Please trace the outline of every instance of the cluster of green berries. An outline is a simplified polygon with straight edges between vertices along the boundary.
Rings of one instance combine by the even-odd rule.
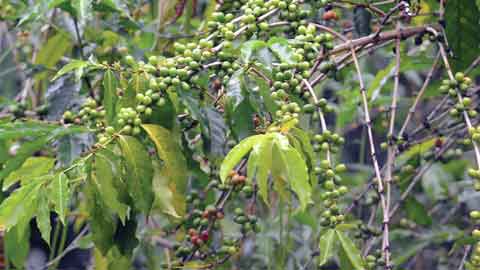
[[[373,254],[366,255],[365,260],[366,266],[368,270],[373,270],[382,267],[382,270],[386,263],[384,259],[382,257],[381,250],[378,249],[373,252]]]
[[[129,108],[122,108],[119,113],[117,122],[118,124],[121,128],[121,132],[128,135],[136,135],[140,134],[141,131],[140,126],[142,124],[142,120],[140,117],[140,112],[137,111],[132,108],[128,107]]]
[[[463,73],[457,72],[455,75],[455,79],[451,80],[443,80],[441,85],[439,89],[441,93],[449,95],[452,99],[456,101],[455,105],[449,112],[452,117],[459,117],[465,110],[470,117],[476,117],[478,113],[472,106],[472,102],[471,98],[467,96],[468,89],[472,86],[472,80]],[[460,95],[461,99],[457,100]]]
[[[322,181],[322,187],[326,190],[321,194],[321,198],[325,207],[325,209],[322,214],[322,217],[320,223],[323,226],[334,226],[344,221],[344,215],[339,212],[339,209],[337,204],[338,198],[344,195],[348,192],[348,188],[344,185],[341,185],[342,179],[339,174],[346,171],[346,166],[343,164],[339,164],[333,168],[331,166],[329,160],[322,160],[319,167],[315,167],[315,173],[320,176],[320,178]]]
[[[315,152],[326,151],[328,150],[334,153],[338,152],[340,146],[341,146],[345,143],[345,139],[337,133],[333,133],[329,130],[325,130],[320,134],[315,134],[313,137],[312,144],[313,142],[313,148]]]
[[[94,123],[98,125],[103,118],[104,118],[106,114],[105,110],[99,107],[95,99],[91,98],[88,98],[84,104],[82,106],[78,114],[78,116],[80,119],[80,123],[86,124],[87,123]],[[66,111],[65,113],[67,113],[67,117],[69,117],[69,115]]]
[[[317,56],[322,47],[326,50],[330,50],[334,48],[334,44],[333,42],[334,38],[332,34],[328,33],[323,33],[317,34],[316,26],[312,24],[306,25],[300,25],[297,29],[298,36],[296,34],[293,44],[295,48],[295,53],[302,56],[305,60],[310,61],[314,60]],[[323,66],[321,72],[324,73],[332,68],[330,62],[330,66],[326,65]]]
[[[466,269],[469,269],[476,270],[480,269],[480,243],[476,243],[473,247],[471,255],[469,262],[466,263]]]
[[[292,102],[288,103],[282,104],[280,110],[277,110],[275,114],[278,119],[280,119],[281,122],[285,122],[289,121],[293,119],[298,119],[301,109],[297,102]]]
[[[234,218],[234,222],[241,225],[241,230],[242,234],[245,234],[251,231],[255,232],[259,232],[260,230],[259,224],[257,222],[257,217],[253,215],[247,215],[245,214],[243,209],[239,208],[235,208],[234,211],[235,216]]]
[[[381,229],[377,228],[373,226],[369,226],[362,223],[361,222],[358,226],[358,230],[355,232],[354,236],[357,238],[366,240],[372,237],[373,236],[380,236],[382,233]]]

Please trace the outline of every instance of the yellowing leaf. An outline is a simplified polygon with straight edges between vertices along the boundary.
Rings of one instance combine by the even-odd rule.
[[[232,149],[227,155],[223,161],[220,170],[220,177],[222,182],[225,183],[229,173],[242,159],[245,155],[249,153],[255,144],[260,143],[268,135],[255,135],[247,138],[243,140]]]
[[[185,207],[184,196],[187,180],[187,167],[186,160],[181,151],[179,144],[173,140],[174,137],[169,130],[166,129],[158,125],[147,124],[142,126],[156,146],[157,151],[159,158],[164,162],[160,172],[162,176],[166,178],[169,189],[175,205],[176,215],[183,215],[185,212]],[[161,197],[165,194],[156,194]]]

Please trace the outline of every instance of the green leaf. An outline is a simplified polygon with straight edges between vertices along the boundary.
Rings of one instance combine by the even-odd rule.
[[[221,165],[220,172],[220,177],[222,182],[225,183],[230,172],[242,159],[245,155],[249,153],[255,144],[260,143],[263,138],[265,138],[265,135],[254,135],[243,140],[232,149],[227,155],[223,161]]]
[[[119,101],[120,105],[120,107],[116,108],[117,112],[120,108],[134,107],[136,103],[136,94],[142,92],[146,89],[147,85],[147,81],[144,75],[142,74],[135,73],[129,81],[127,86],[125,92]]]
[[[367,91],[367,96],[369,100],[375,100],[378,96],[382,88],[388,80],[391,75],[392,77],[395,66],[395,61],[391,61],[389,65],[383,69],[378,72],[376,74]]]
[[[445,9],[446,29],[446,34],[448,39],[449,45],[453,50],[454,57],[451,59],[454,71],[460,71],[468,67],[473,60],[477,57],[480,50],[480,30],[479,25],[480,11],[474,1],[447,1]]]
[[[74,60],[73,60],[69,63],[61,68],[52,79],[52,81],[53,81],[66,74],[74,70],[81,69],[82,69],[89,66],[90,64],[89,62],[81,60],[76,59]]]
[[[184,195],[186,190],[187,178],[187,165],[186,160],[178,143],[172,139],[176,137],[168,130],[158,125],[147,124],[142,126],[156,146],[157,151],[159,158],[164,162],[161,170],[161,174],[168,179],[168,186],[173,195],[173,199],[175,202],[177,215],[183,215],[185,211]]]
[[[288,172],[288,181],[292,189],[297,196],[300,202],[300,210],[304,211],[309,203],[311,202],[311,198],[312,188],[309,182],[309,177],[307,167],[305,162],[300,153],[294,148],[291,147],[281,153],[285,156],[287,174]]]
[[[437,139],[438,138],[433,138],[428,140],[414,145],[404,152],[398,157],[398,163],[402,164],[413,158],[417,158],[418,156],[423,154],[433,148]]]
[[[19,224],[23,225],[27,224],[34,215],[36,211],[38,206],[36,200],[39,195],[39,190],[41,185],[44,181],[37,180],[23,186],[17,189],[8,197],[4,200],[0,206],[0,224],[5,227],[6,232],[14,226]]]
[[[128,190],[131,196],[134,200],[135,206],[140,210],[147,214],[149,213],[154,199],[154,195],[152,187],[153,167],[151,160],[147,151],[141,142],[136,139],[136,138],[128,136],[119,136],[118,141],[122,151],[125,161],[126,171],[128,178],[126,181]]]
[[[120,181],[120,172],[118,166],[110,159],[105,155],[103,153],[95,154],[94,166],[94,170],[92,170],[92,182],[95,184],[98,191],[106,206],[110,208],[114,213],[118,214],[119,217],[123,224],[125,224],[125,220],[128,214],[128,206],[120,202],[120,196],[115,186],[114,181]]]
[[[349,262],[354,268],[356,270],[365,269],[363,265],[363,261],[360,253],[351,239],[341,231],[337,230],[335,230],[338,239],[341,245],[341,247],[345,254]]]
[[[73,46],[68,33],[63,32],[59,31],[46,42],[39,51],[37,56],[35,59],[35,65],[42,65],[53,70],[58,62],[66,53],[70,51]],[[36,76],[38,80],[39,79],[43,79],[46,77],[46,73],[42,72]]]
[[[260,40],[251,40],[242,44],[241,48],[240,49],[240,58],[244,63],[248,63],[253,55],[256,51],[261,49],[267,47],[267,45],[264,41]]]
[[[32,179],[33,178],[41,176],[46,174],[52,169],[56,159],[45,157],[29,157],[25,161],[20,168],[13,172],[7,177],[3,180],[3,189],[4,191],[14,184],[18,181],[24,182]]]
[[[323,265],[334,255],[333,250],[335,245],[336,239],[336,234],[334,229],[329,229],[321,235],[319,243],[319,248],[320,252],[319,259],[319,266]]]
[[[260,140],[253,148],[248,160],[247,168],[247,172],[249,175],[249,180],[255,176],[258,186],[260,195],[268,205],[268,177],[271,170],[272,164],[272,149],[273,137],[266,137]]]
[[[36,220],[37,226],[41,234],[43,240],[50,246],[50,236],[51,230],[50,215],[50,211],[48,198],[46,192],[41,192],[38,199],[37,204],[38,204],[38,208],[36,216]]]
[[[19,232],[20,229],[16,226],[9,231],[5,232],[4,241],[5,255],[9,262],[10,262],[18,269],[24,269],[27,258],[29,253],[30,247],[30,240],[29,242],[30,234],[30,229],[28,226],[24,232]],[[20,238],[19,235],[24,235]]]
[[[117,226],[116,222],[112,213],[102,200],[101,195],[96,188],[96,185],[93,181],[91,175],[92,169],[90,163],[86,163],[87,178],[86,185],[84,185],[84,192],[86,197],[87,209],[89,216],[89,223],[90,223],[92,239],[97,249],[104,255],[114,246],[114,238]]]
[[[278,154],[282,164],[280,169],[283,171],[291,188],[298,198],[300,203],[300,210],[303,212],[311,201],[312,188],[309,182],[308,170],[305,161],[300,153],[295,148],[291,147],[286,136],[276,133],[274,140],[275,147],[280,150]]]
[[[91,12],[92,6],[92,0],[77,0],[73,1],[73,8],[74,8],[76,12],[76,16],[79,21],[81,25],[85,25],[86,20],[89,18]]]
[[[108,125],[112,125],[115,118],[116,113],[117,91],[117,79],[114,73],[110,69],[105,72],[102,84],[103,84],[103,104],[106,111],[106,118]]]
[[[37,121],[18,121],[14,122],[1,123],[0,127],[0,139],[3,140],[17,139],[19,138],[33,136],[39,137],[43,135],[46,135],[54,130],[60,126],[56,125],[50,124]]]
[[[273,37],[268,41],[268,45],[270,49],[274,54],[277,58],[278,58],[283,62],[291,64],[296,62],[293,56],[294,52],[290,45],[288,44],[288,40],[282,37]]]
[[[54,204],[54,210],[58,215],[62,223],[65,225],[67,221],[65,221],[68,208],[68,204],[70,196],[69,180],[65,174],[62,172],[55,176],[53,180],[49,186],[51,193],[49,197],[50,201]]]
[[[429,214],[428,212],[423,205],[414,198],[410,197],[405,202],[405,208],[407,215],[408,218],[418,224],[426,226],[430,226],[432,223],[432,219]]]
[[[4,166],[0,172],[0,179],[7,177],[10,173],[16,170],[21,167],[23,163],[37,151],[45,147],[51,140],[70,134],[85,132],[85,128],[79,127],[58,127],[50,131],[49,130],[48,135],[43,135],[40,131],[38,135],[39,137],[34,140],[23,143],[19,149],[14,157],[9,159],[5,162]],[[19,138],[23,133],[21,130],[19,133],[11,134],[9,135]],[[32,131],[33,130],[29,130],[28,133]],[[4,125],[1,126],[4,127]]]

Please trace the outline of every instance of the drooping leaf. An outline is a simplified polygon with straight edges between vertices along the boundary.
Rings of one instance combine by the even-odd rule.
[[[61,68],[52,79],[52,81],[53,81],[66,74],[74,70],[81,69],[82,69],[89,66],[90,64],[91,63],[86,61],[75,59],[66,65]]]
[[[120,176],[120,172],[118,166],[107,156],[102,153],[95,155],[94,168],[92,172],[92,181],[96,186],[106,206],[110,208],[112,212],[117,214],[124,225],[128,214],[128,206],[124,204],[120,201],[118,192],[115,186],[114,181],[119,181]]]
[[[97,189],[90,176],[88,175],[85,187],[84,185],[87,204],[87,208],[91,230],[92,239],[96,248],[98,248],[102,254],[106,254],[114,244],[114,237],[117,225],[112,213],[104,203]],[[86,174],[90,175],[90,173]]]
[[[247,172],[249,176],[249,179],[255,176],[258,186],[260,195],[268,205],[268,177],[271,170],[272,164],[272,149],[273,137],[265,137],[254,146],[252,151],[249,157],[247,167]]]
[[[112,125],[114,119],[116,114],[117,90],[117,79],[114,74],[112,70],[107,70],[104,75],[103,82],[102,81],[103,87],[103,105],[106,112],[106,118],[108,125]]]
[[[70,51],[72,47],[72,43],[68,34],[64,32],[59,31],[46,42],[39,51],[37,56],[35,59],[35,65],[42,65],[48,68],[55,68],[55,66],[58,62],[66,53]],[[47,74],[43,72],[37,75],[37,79],[44,79]]]
[[[287,180],[293,191],[297,196],[299,200],[300,204],[300,209],[301,211],[305,210],[307,206],[311,201],[311,196],[312,190],[309,180],[308,170],[305,161],[299,152],[288,144],[288,139],[282,135],[277,135],[274,142],[280,150],[280,157],[283,161],[285,168]]]
[[[38,204],[38,208],[36,216],[36,220],[37,226],[41,234],[43,240],[50,246],[50,235],[51,231],[50,214],[49,201],[47,195],[48,194],[44,192],[40,192],[38,200],[37,202]]]
[[[65,222],[68,207],[68,203],[70,198],[70,193],[69,180],[67,176],[62,172],[55,176],[49,187],[50,187],[51,193],[49,197],[51,202],[54,204],[54,209],[63,224],[66,224],[66,220]]]
[[[28,157],[25,161],[20,168],[11,173],[9,176],[4,179],[3,184],[3,190],[7,190],[7,189],[18,181],[22,181],[23,182],[31,180],[36,177],[42,176],[48,173],[52,169],[56,159],[45,157]]]
[[[254,145],[261,142],[261,140],[265,138],[265,135],[254,135],[243,140],[232,149],[227,155],[223,161],[220,170],[220,177],[222,182],[225,183],[230,172],[241,160],[244,156],[250,152]]]
[[[161,174],[168,179],[168,186],[173,195],[173,199],[176,203],[176,211],[179,216],[185,214],[184,195],[186,190],[187,176],[187,163],[178,143],[173,140],[174,137],[170,131],[158,125],[153,125],[147,124],[142,126],[149,136],[150,138],[155,144],[159,158],[164,162],[161,170]],[[163,196],[160,193],[159,196]]]
[[[148,152],[140,141],[133,137],[121,135],[118,140],[121,149],[125,160],[126,171],[128,179],[126,179],[127,187],[130,194],[134,201],[136,208],[148,214],[154,201],[154,197],[152,185],[153,171],[153,167]]]
[[[323,265],[328,262],[328,261],[334,254],[334,247],[337,240],[336,238],[336,234],[334,229],[329,229],[321,235],[319,243],[319,248],[320,252],[319,259],[319,266]]]
[[[28,223],[34,215],[36,211],[38,206],[36,200],[40,194],[39,189],[43,181],[37,180],[22,186],[16,190],[0,204],[0,224],[5,227],[6,232],[14,226],[19,224],[20,228]]]
[[[30,227],[26,228],[26,231],[22,233],[18,232],[19,228],[15,226],[9,231],[5,232],[4,241],[5,255],[9,262],[10,262],[18,269],[23,269],[30,249],[30,240],[29,242],[30,234]],[[20,239],[19,235],[24,235]]]
[[[361,270],[365,269],[363,265],[364,265],[360,252],[355,245],[351,239],[341,231],[337,230],[335,230],[338,239],[340,243],[341,248],[345,254],[349,262],[354,268],[356,270]]]

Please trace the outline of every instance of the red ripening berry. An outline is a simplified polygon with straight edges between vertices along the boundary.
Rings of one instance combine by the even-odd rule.
[[[323,14],[323,20],[327,21],[332,20],[337,20],[338,18],[338,17],[335,11],[331,10],[328,11]]]
[[[207,242],[209,238],[209,234],[208,230],[203,230],[205,231],[202,231],[200,235],[200,239],[204,241],[205,242],[206,240]]]

